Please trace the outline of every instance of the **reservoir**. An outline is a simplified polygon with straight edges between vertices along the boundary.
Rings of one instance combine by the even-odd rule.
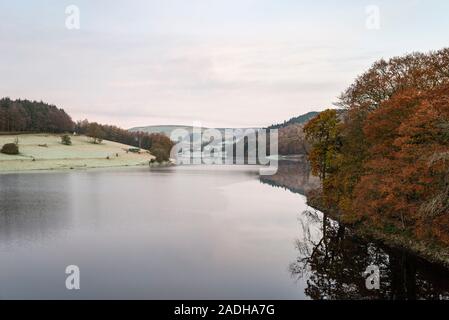
[[[258,166],[184,166],[156,169],[147,168],[6,174],[0,176],[0,299],[350,299],[434,299],[449,298],[449,272],[444,268],[428,263],[405,252],[384,247],[356,237],[348,230],[307,205],[305,193],[316,185],[306,163],[295,161],[281,161],[278,173],[273,176],[259,176]],[[371,265],[379,266],[380,290],[367,290],[363,273]],[[67,290],[65,269],[70,264],[80,268],[80,290]]]

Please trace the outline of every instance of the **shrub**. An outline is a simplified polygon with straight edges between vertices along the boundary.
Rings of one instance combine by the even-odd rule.
[[[69,135],[65,134],[66,135],[61,136],[61,143],[64,145],[70,145],[72,144],[71,137]]]
[[[155,156],[155,161],[160,163],[162,162],[169,161],[169,152],[166,150],[162,148],[152,148],[150,151],[153,156]]]
[[[13,143],[8,143],[3,146],[0,152],[6,154],[11,155],[15,155],[19,154],[19,149],[17,144]]]
[[[134,153],[140,153],[140,148],[129,148],[128,151]]]

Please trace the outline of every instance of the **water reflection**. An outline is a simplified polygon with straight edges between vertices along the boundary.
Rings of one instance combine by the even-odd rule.
[[[292,192],[304,195],[309,191],[318,187],[319,185],[319,179],[311,174],[310,166],[308,162],[302,159],[293,159],[291,160],[283,160],[278,162],[278,170],[275,175],[267,176],[261,176],[259,180],[263,183],[268,184],[274,187],[278,187],[292,191]]]
[[[53,184],[45,186],[47,192],[42,193],[43,181],[35,174],[10,174],[1,176],[0,193],[0,246],[11,242],[24,241],[28,242],[50,237],[55,233],[59,233],[64,227],[70,223],[70,216],[66,213],[64,209],[70,206],[72,199],[64,195],[71,185],[71,175],[58,175]]]
[[[298,258],[289,265],[289,270],[293,278],[306,283],[305,294],[312,299],[449,299],[449,271],[443,268],[427,262],[402,250],[393,249],[368,241],[357,238],[351,231],[320,212],[312,209],[305,211],[299,216],[298,221],[300,227],[299,234],[295,244]],[[278,174],[272,177],[265,177],[260,181],[271,185],[285,188],[293,192],[302,194],[314,186],[307,165],[298,161],[280,162]],[[370,290],[366,288],[364,273],[369,265],[377,265],[380,270],[380,290]]]
[[[317,211],[306,211],[305,197],[300,195],[316,186],[316,178],[311,177],[307,163],[299,161],[281,162],[277,175],[258,178],[258,168],[249,166],[235,167],[177,167],[152,170],[141,168],[127,170],[1,175],[0,183],[0,298],[59,299],[262,299],[428,298],[448,297],[448,272],[400,251],[396,251],[355,238],[349,230]],[[369,264],[378,264],[382,272],[381,291],[367,291],[362,273]],[[65,267],[76,263],[82,270],[81,290],[74,292],[65,289]]]
[[[289,270],[295,278],[307,279],[306,295],[313,299],[430,299],[449,298],[449,282],[448,271],[426,262],[402,250],[396,250],[359,239],[351,234],[349,230],[319,212],[308,211],[303,213],[300,224],[303,228],[302,237],[297,239],[296,246],[298,257],[290,266]],[[367,290],[365,283],[365,279],[362,275],[370,264],[380,267],[380,290]],[[319,234],[319,239],[312,237]],[[316,232],[318,224],[320,232]]]
[[[306,210],[303,197],[258,183],[258,167],[243,166],[226,168],[217,166],[197,167],[168,167],[157,171],[146,168],[115,170],[94,170],[51,173],[0,175],[0,299],[263,299],[304,299],[303,293],[291,279],[286,266],[296,255],[290,241],[296,236],[295,216],[298,210]],[[72,264],[79,266],[81,273],[81,290],[67,290],[65,286],[65,267]]]

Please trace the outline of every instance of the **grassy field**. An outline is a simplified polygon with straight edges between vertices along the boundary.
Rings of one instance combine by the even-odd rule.
[[[8,155],[0,153],[0,172],[14,172],[19,171],[73,169],[82,168],[96,168],[147,165],[153,156],[144,151],[139,154],[126,151],[132,146],[126,145],[109,141],[103,141],[102,144],[91,144],[87,136],[71,136],[72,145],[68,146],[61,144],[61,140],[59,135],[45,134],[25,134],[23,135],[0,135],[0,149],[4,144],[14,142],[17,137],[19,140],[19,155]]]

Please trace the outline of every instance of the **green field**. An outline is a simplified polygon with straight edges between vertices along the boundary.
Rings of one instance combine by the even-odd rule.
[[[61,140],[59,135],[45,134],[24,134],[22,135],[0,135],[0,147],[7,143],[15,142],[16,137],[19,141],[19,155],[8,155],[0,153],[0,172],[9,172],[39,170],[48,170],[113,167],[147,165],[153,156],[143,150],[140,154],[127,151],[131,146],[105,140],[100,144],[92,144],[87,136],[71,136],[72,145],[68,146],[61,144]]]

